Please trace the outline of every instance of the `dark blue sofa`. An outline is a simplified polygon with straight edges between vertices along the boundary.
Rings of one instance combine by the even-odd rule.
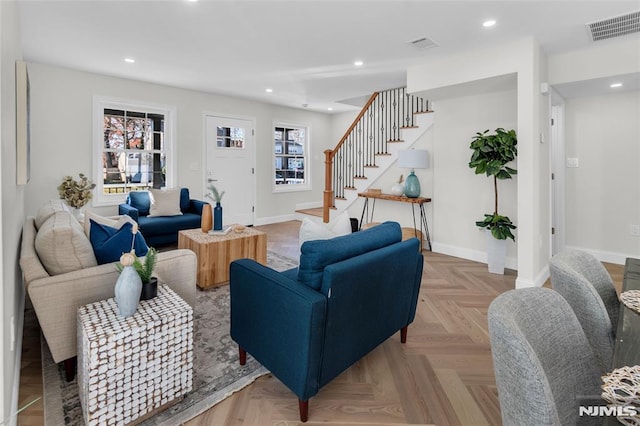
[[[132,191],[128,195],[125,203],[119,205],[119,215],[128,215],[134,219],[139,225],[140,231],[149,246],[155,246],[178,243],[178,231],[188,229],[200,228],[201,224],[201,219],[203,206],[208,203],[190,198],[189,192],[188,188],[181,188],[180,197],[180,209],[183,215],[169,216],[156,216],[148,217],[150,206],[149,192],[145,191]]]
[[[299,267],[285,272],[278,272],[249,259],[235,260],[230,267],[231,319],[231,337],[240,346],[240,364],[244,363],[248,352],[299,397],[300,418],[304,423],[308,416],[308,401],[322,387],[395,333],[401,330],[401,341],[405,343],[407,326],[414,320],[423,267],[423,258],[419,250],[419,241],[414,238],[402,242],[401,226],[394,222],[386,222],[376,227],[328,240],[308,241],[302,245]]]

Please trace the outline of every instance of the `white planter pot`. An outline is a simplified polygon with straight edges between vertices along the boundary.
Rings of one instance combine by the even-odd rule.
[[[507,240],[499,240],[493,237],[490,231],[486,229],[485,234],[487,242],[487,257],[488,269],[490,273],[499,274],[504,274],[507,244]]]

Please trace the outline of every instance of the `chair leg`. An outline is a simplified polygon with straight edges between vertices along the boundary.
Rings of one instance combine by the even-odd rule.
[[[308,400],[305,401],[299,400],[299,404],[300,420],[302,423],[307,422],[308,418],[308,414],[309,402]]]
[[[407,338],[407,334],[408,326],[406,326],[401,329],[401,343],[406,343]]]
[[[73,381],[76,371],[77,357],[74,357],[64,360],[65,376],[67,382],[69,382]]]
[[[239,350],[239,361],[240,365],[245,365],[246,363],[246,357],[247,353],[246,352],[243,348],[239,346],[238,348]]]

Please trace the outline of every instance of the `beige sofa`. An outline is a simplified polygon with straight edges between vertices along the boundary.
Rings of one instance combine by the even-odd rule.
[[[97,265],[90,242],[81,225],[66,208],[52,201],[40,210],[37,217],[27,217],[23,230],[20,263],[23,272],[24,282],[38,319],[41,328],[54,360],[57,364],[64,360],[68,378],[73,376],[77,351],[76,324],[78,307],[114,296],[114,286],[119,274],[114,263]],[[188,303],[194,307],[196,294],[196,255],[190,250],[179,249],[159,253],[157,266],[154,275],[158,277],[159,283],[168,285]]]

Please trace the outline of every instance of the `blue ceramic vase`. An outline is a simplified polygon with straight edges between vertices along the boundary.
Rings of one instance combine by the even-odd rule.
[[[115,300],[118,307],[119,314],[124,317],[129,317],[135,314],[141,297],[142,285],[141,279],[133,266],[124,266],[116,283],[115,288]]]
[[[216,205],[213,210],[213,230],[216,231],[222,230],[222,207],[220,203],[221,202],[216,202]]]
[[[419,181],[413,170],[412,171],[406,179],[404,189],[404,194],[409,198],[415,198],[419,197],[421,190]]]

